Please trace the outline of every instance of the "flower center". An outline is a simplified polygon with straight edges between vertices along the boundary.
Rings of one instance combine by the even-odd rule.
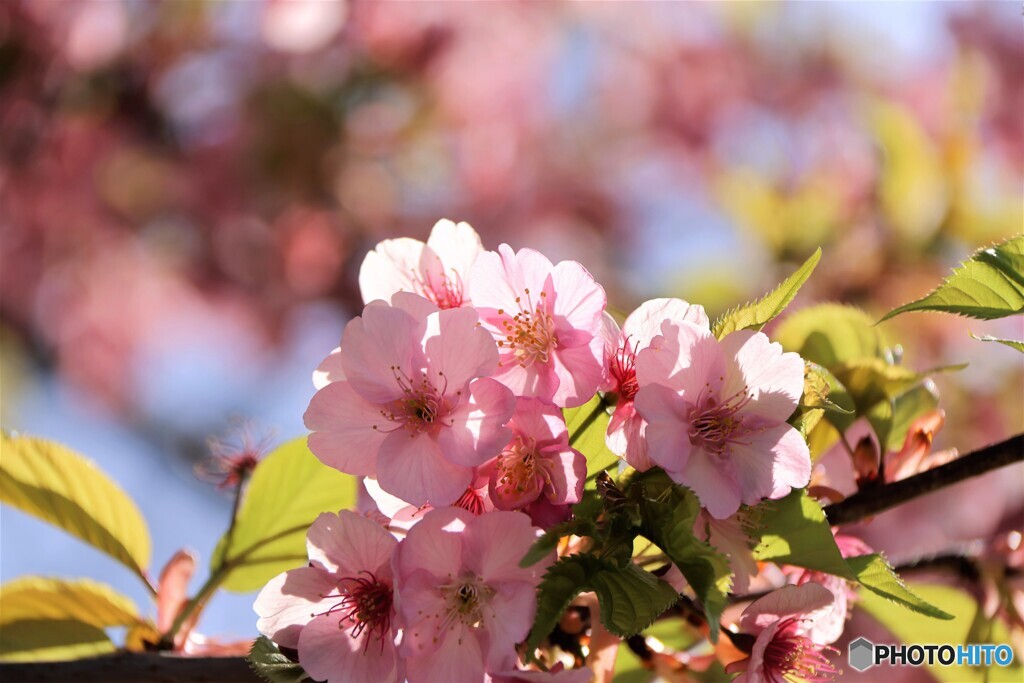
[[[505,318],[501,323],[505,333],[504,338],[497,341],[499,348],[510,350],[521,367],[528,367],[535,362],[547,363],[550,355],[559,346],[553,317],[546,312],[546,292],[540,292],[541,300],[534,306],[530,298],[530,290],[525,288],[526,302],[525,308],[521,297],[516,297],[515,301],[520,309],[515,315]],[[505,315],[504,309],[498,309],[498,315]]]
[[[471,514],[479,516],[486,511],[482,496],[475,490],[471,487],[467,487],[466,491],[462,495],[453,505],[456,507],[469,511]]]
[[[356,639],[366,630],[380,638],[382,648],[386,637],[390,636],[391,626],[391,614],[393,598],[393,590],[390,583],[380,580],[372,572],[364,571],[358,576],[341,578],[338,582],[337,591],[320,597],[326,598],[340,598],[338,602],[324,612],[310,615],[316,616],[340,614],[338,625],[340,630],[346,628],[346,622],[352,626],[351,636]],[[367,638],[365,647],[369,646],[371,638]]]
[[[621,400],[632,401],[639,388],[638,381],[636,376],[635,361],[638,344],[630,347],[628,337],[623,344],[611,358],[609,370],[618,387],[617,392]]]
[[[403,393],[402,397],[393,401],[379,413],[387,420],[407,429],[414,436],[433,429],[437,426],[450,426],[451,422],[445,424],[445,420],[454,406],[445,396],[447,381],[442,372],[437,373],[444,383],[439,389],[431,382],[426,371],[422,371],[418,380],[414,380],[407,375],[397,366],[392,366],[391,369],[399,386]],[[461,390],[454,393],[457,398],[462,394]],[[378,425],[373,425],[373,429],[379,429]]]
[[[534,485],[538,474],[538,464],[535,451],[535,445],[532,439],[528,443],[521,436],[516,436],[509,446],[498,455],[497,464],[500,474],[498,485],[504,488],[511,488],[521,493]]]
[[[418,290],[417,293],[423,296],[442,309],[449,309],[461,307],[464,302],[464,286],[461,278],[456,270],[451,270],[451,277],[447,273],[437,277],[428,277],[425,282],[415,271],[412,279]]]
[[[833,648],[818,645],[805,636],[797,634],[797,618],[789,618],[783,622],[764,652],[764,668],[768,679],[773,680],[777,675],[788,680],[794,678],[811,683],[823,683],[831,680],[840,672],[825,655],[824,651],[839,652]]]
[[[735,441],[735,437],[744,431],[742,419],[736,414],[753,399],[746,386],[741,390],[720,403],[714,396],[703,397],[698,402],[691,415],[689,435],[692,444],[699,445],[708,451],[719,456],[726,456],[729,443]]]
[[[466,576],[454,582],[440,587],[445,598],[445,625],[457,621],[468,627],[477,627],[482,624],[484,612],[495,592],[491,587],[485,584],[477,576]]]

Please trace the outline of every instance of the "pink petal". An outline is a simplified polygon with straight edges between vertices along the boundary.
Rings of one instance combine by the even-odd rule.
[[[490,378],[481,378],[469,383],[469,397],[463,397],[463,402],[448,418],[451,422],[450,426],[442,427],[438,433],[438,443],[444,457],[450,462],[467,467],[475,467],[496,456],[510,439],[510,431],[503,426],[511,417],[515,408],[515,398],[506,386]]]
[[[397,292],[392,295],[390,300],[393,307],[404,311],[412,316],[415,320],[424,320],[432,314],[440,310],[436,304],[419,294],[411,292]]]
[[[553,266],[550,261],[538,252],[525,248],[515,253],[508,245],[502,244],[496,252],[485,252],[477,258],[470,276],[470,293],[474,306],[481,311],[481,318],[488,318],[502,308],[506,313],[520,311],[520,304],[527,306],[525,289],[529,289],[532,296],[538,297],[543,290]]]
[[[574,328],[585,330],[595,336],[601,329],[601,318],[607,303],[605,291],[582,265],[574,261],[563,261],[554,266],[551,272],[552,287],[556,295],[553,306],[553,310],[556,316],[561,316]]]
[[[648,346],[653,338],[661,333],[661,326],[664,321],[680,322],[686,321],[703,328],[709,328],[709,320],[702,306],[691,304],[677,298],[659,298],[644,302],[625,320],[622,333],[628,337],[631,345],[639,344],[639,349]]]
[[[644,432],[648,458],[671,473],[682,471],[691,456],[692,447],[689,434],[688,405],[677,393],[662,385],[653,384],[640,388],[634,400],[634,406],[639,414],[648,424]]]
[[[361,316],[353,319],[346,326],[343,337],[342,352],[342,363],[345,375],[355,391],[369,401],[376,403],[385,403],[401,398],[404,393],[395,373],[403,373],[407,377],[416,377],[423,366],[422,348],[420,344],[426,320],[418,320],[405,311],[382,302],[373,302],[365,307]]]
[[[436,253],[444,265],[446,274],[450,276],[454,273],[459,275],[465,281],[468,277],[471,269],[479,255],[484,252],[483,246],[479,235],[468,223],[464,222],[455,223],[450,220],[442,219],[435,223],[426,244]]]
[[[356,393],[346,380],[328,384],[314,395],[304,416],[305,426],[312,431],[308,440],[309,449],[326,465],[355,476],[370,476],[374,474],[377,454],[387,434],[385,430],[393,426],[381,416],[379,407],[368,402]],[[378,431],[372,428],[378,424]]]
[[[353,625],[350,621],[343,622],[339,629],[339,618],[336,614],[319,616],[308,623],[299,637],[298,648],[300,664],[312,679],[329,683],[395,683],[399,680],[398,661],[393,640],[388,636],[382,641],[375,631],[365,630],[356,639],[350,635]]]
[[[467,524],[465,564],[488,584],[504,581],[536,581],[537,565],[524,569],[518,565],[538,536],[538,532],[532,525],[528,516],[519,512],[494,511],[468,520]]]
[[[404,657],[420,657],[438,650],[447,633],[447,625],[444,619],[448,609],[447,601],[437,589],[440,578],[422,568],[404,576],[400,586],[399,607],[403,617],[404,626],[400,652]]]
[[[298,643],[300,631],[312,618],[312,613],[325,610],[331,605],[321,606],[322,596],[331,592],[336,587],[331,575],[317,568],[301,567],[278,575],[267,583],[256,598],[253,608],[259,617],[257,627],[260,632],[281,646],[295,648]]]
[[[742,410],[746,414],[756,414],[768,420],[782,422],[789,418],[798,404],[804,386],[804,363],[798,354],[791,352],[784,353],[780,344],[770,342],[765,334],[749,330],[740,330],[727,335],[721,342],[722,352],[728,360],[725,385],[721,391],[724,398],[745,390],[755,399]]]
[[[782,618],[795,615],[810,618],[816,618],[830,610],[834,600],[832,592],[817,583],[807,583],[800,586],[784,586],[751,603],[742,614],[740,620],[740,627],[745,633],[758,634],[769,625]]]
[[[669,472],[673,479],[691,488],[710,515],[719,519],[727,518],[738,510],[741,502],[741,487],[729,472],[732,468],[715,460],[716,456],[707,453],[701,449],[695,449],[678,478]],[[649,440],[652,426],[648,425],[648,434]]]
[[[783,497],[795,488],[802,488],[809,485],[812,468],[809,449],[805,441],[798,431],[787,424],[783,424],[778,428],[782,432],[772,449],[773,457],[773,488],[769,497],[775,499]]]
[[[550,502],[557,505],[578,503],[582,498],[587,472],[587,465],[585,456],[575,449],[567,448],[554,451],[544,451],[544,458],[550,478],[551,486],[547,488],[545,492]]]
[[[425,247],[424,243],[409,237],[381,241],[374,250],[367,254],[360,268],[359,277],[359,285],[364,304],[377,300],[388,301],[396,291],[417,291],[413,278],[420,273],[420,267]]]
[[[498,367],[498,350],[492,336],[478,325],[478,316],[473,308],[458,308],[438,312],[427,319],[427,329],[424,346],[432,372],[441,374],[449,395],[463,388],[471,379],[491,375]]]
[[[402,580],[419,570],[423,570],[440,579],[458,575],[461,570],[463,555],[463,539],[462,534],[470,520],[475,519],[471,513],[457,508],[448,507],[431,510],[408,533],[405,540],[401,545],[395,562]]]
[[[486,656],[488,670],[501,670],[513,667],[517,660],[516,644],[525,640],[530,630],[535,612],[536,596],[536,588],[532,583],[505,583],[491,599],[487,609],[483,610],[484,627],[488,636],[488,644]]]
[[[500,368],[492,377],[506,386],[517,396],[535,397],[550,402],[558,389],[559,379],[551,363],[534,363],[527,367],[522,367],[512,352],[502,353],[500,359]]]
[[[426,434],[412,435],[406,430],[400,429],[389,434],[381,445],[377,463],[376,478],[382,489],[416,506],[430,502],[434,505],[448,505],[459,498],[472,480],[472,468],[455,465],[442,455],[438,442]]]
[[[355,512],[343,510],[337,514],[321,513],[307,531],[307,549],[310,560],[327,570],[341,576],[356,576],[365,571],[373,572],[378,578],[390,577],[390,563],[397,541],[379,524]]]
[[[409,658],[407,662],[407,678],[409,683],[482,683],[485,674],[483,653],[477,635],[464,626],[458,625],[448,633],[439,649],[427,655]]]
[[[562,411],[552,403],[534,398],[520,397],[516,399],[515,411],[508,425],[517,435],[528,437],[539,443],[555,442],[564,439],[567,446],[567,429]]]
[[[557,387],[549,400],[556,405],[562,407],[576,407],[584,404],[592,398],[604,378],[605,368],[603,340],[595,335],[586,346],[556,349],[549,362],[557,378]]]
[[[341,358],[340,347],[333,350],[321,363],[313,373],[313,384],[315,388],[320,389],[330,383],[343,380],[345,379]]]
[[[685,321],[679,322],[665,321],[662,325],[662,334],[655,337],[647,348],[641,349],[636,358],[636,373],[641,389],[648,384],[662,384],[685,396],[690,402],[696,402],[700,394],[720,385],[726,369],[726,364],[720,344],[711,333],[706,329]]]

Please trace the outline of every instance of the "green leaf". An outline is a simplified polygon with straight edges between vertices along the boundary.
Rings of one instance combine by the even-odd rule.
[[[540,561],[557,548],[558,544],[562,537],[570,535],[591,536],[596,532],[596,526],[593,520],[584,518],[575,518],[549,528],[541,537],[537,539],[518,565],[524,568],[530,567]]]
[[[76,621],[99,628],[118,626],[130,626],[142,621],[134,602],[107,585],[84,579],[74,581],[31,576],[14,580],[0,586],[0,625],[21,621]]]
[[[751,518],[751,527],[757,543],[754,549],[754,557],[760,561],[769,561],[803,567],[836,575],[851,580],[855,578],[844,560],[835,541],[829,524],[819,504],[802,489],[798,489],[781,499],[765,501],[749,511]]]
[[[746,329],[760,330],[783,311],[789,305],[815,268],[821,257],[821,250],[819,247],[792,275],[758,301],[751,302],[727,312],[717,319],[712,328],[712,332],[719,339],[734,331]]]
[[[527,641],[527,652],[532,654],[544,638],[552,632],[574,597],[583,592],[592,591],[596,593],[601,611],[601,620],[608,630],[623,637],[631,636],[644,629],[677,601],[678,595],[672,586],[630,562],[623,566],[592,555],[573,555],[562,558],[547,570],[538,589],[538,605],[533,627]]]
[[[126,565],[148,584],[145,575],[151,552],[150,540],[146,524],[134,502],[110,479],[89,460],[60,444],[42,439],[24,437],[12,438],[4,434],[0,438],[0,501],[57,526]]]
[[[263,679],[271,683],[297,683],[310,679],[300,665],[282,654],[276,645],[264,636],[260,636],[254,641],[247,659],[251,669]]]
[[[63,661],[91,657],[114,652],[117,648],[103,629],[91,624],[74,620],[24,619],[0,625],[0,662]]]
[[[853,399],[859,411],[863,413],[880,401],[890,400],[904,393],[927,378],[938,373],[958,371],[968,366],[964,364],[937,367],[921,372],[914,371],[903,366],[890,364],[880,358],[862,358],[841,363],[834,367],[833,371],[838,380],[842,382]]]
[[[222,559],[232,570],[223,585],[226,589],[237,592],[247,592],[259,589],[273,576],[306,563],[305,535],[308,528],[320,513],[352,508],[356,505],[357,480],[323,464],[309,451],[305,438],[297,438],[279,447],[256,466],[244,496],[230,541],[222,537],[211,564],[215,570]]]
[[[805,359],[831,370],[840,363],[866,358],[884,358],[885,343],[881,333],[875,326],[872,318],[858,308],[837,304],[822,304],[800,310],[784,319],[775,330],[774,337],[788,351],[795,351]]]
[[[906,643],[924,643],[957,645],[970,642],[969,637],[973,619],[979,608],[978,601],[961,589],[949,586],[911,583],[914,592],[929,603],[940,604],[954,616],[953,621],[940,621],[907,611],[880,596],[864,591],[861,595],[856,607],[870,614],[892,633],[896,640]],[[1020,661],[1016,659],[1010,667],[975,668],[964,666],[932,666],[927,669],[937,680],[946,683],[973,683],[992,682],[1019,683],[1024,675]],[[1012,637],[1001,620],[996,620],[985,642],[995,644],[1013,642]]]
[[[866,412],[866,416],[881,444],[883,444],[886,452],[895,452],[901,450],[907,431],[916,419],[938,407],[939,399],[933,383],[925,381],[891,400],[879,402]]]
[[[995,342],[1009,347],[1021,352],[1024,352],[1024,341],[1002,339],[989,335],[985,335],[980,337],[975,335],[971,332],[971,336],[978,341],[989,342]]]
[[[692,532],[701,507],[695,495],[687,489],[676,486],[665,487],[661,477],[648,476],[639,480],[643,488],[641,534],[657,545],[678,568],[695,592],[705,611],[711,630],[711,638],[716,642],[719,620],[732,584],[732,574],[727,557],[707,543],[698,539]]]
[[[856,576],[859,583],[872,592],[922,615],[943,620],[952,620],[954,616],[934,606],[911,591],[884,558],[878,554],[866,555],[846,558],[846,563]]]
[[[999,244],[979,250],[963,263],[933,291],[923,298],[892,310],[881,319],[883,321],[905,312],[920,311],[941,311],[979,319],[993,319],[1021,314],[1024,310],[1024,235],[1020,235]]]
[[[570,445],[586,457],[588,481],[592,479],[596,474],[619,463],[620,459],[606,447],[605,437],[610,419],[601,397],[597,395],[581,407],[563,409],[563,413],[570,437]]]

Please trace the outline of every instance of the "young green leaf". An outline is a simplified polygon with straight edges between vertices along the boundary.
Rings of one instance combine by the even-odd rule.
[[[822,304],[802,309],[784,319],[774,331],[774,338],[788,351],[795,351],[805,359],[832,370],[837,364],[864,358],[883,358],[885,345],[881,332],[875,327],[872,319],[864,312],[854,307],[837,304]]]
[[[1024,353],[1024,341],[1011,340],[998,338],[990,335],[979,336],[975,335],[971,332],[971,336],[978,341],[999,343]]]
[[[792,301],[802,286],[810,276],[822,256],[819,247],[793,274],[758,301],[748,303],[725,313],[715,321],[711,331],[720,339],[733,331],[745,329],[761,330],[763,326],[780,314]]]
[[[979,250],[964,262],[933,291],[923,298],[896,308],[885,315],[883,321],[906,312],[919,311],[935,311],[946,312],[979,319],[994,319],[1024,313],[1024,235],[1019,235],[999,244]]]
[[[90,461],[66,447],[51,441],[27,437],[12,438],[4,434],[0,436],[0,501],[10,505],[64,530],[114,558],[131,569],[149,585],[144,575],[150,556],[150,540],[146,524],[134,502],[110,479]]]
[[[606,447],[605,436],[610,419],[600,396],[595,395],[592,399],[582,406],[564,409],[563,412],[570,438],[570,445],[586,457],[588,480],[592,480],[597,473],[617,464],[621,460]]]
[[[732,582],[732,571],[727,557],[705,542],[698,539],[693,531],[700,508],[699,502],[692,492],[681,487],[673,486],[657,491],[660,483],[648,478],[642,482],[647,490],[642,500],[642,512],[641,533],[658,546],[680,571],[694,590],[704,609],[711,632],[712,641],[717,641],[718,625]]]
[[[611,632],[624,637],[631,636],[647,627],[678,599],[678,594],[669,584],[631,563],[621,565],[593,555],[574,555],[562,558],[547,570],[538,590],[538,605],[533,627],[527,640],[527,651],[531,656],[543,639],[552,632],[574,597],[583,592],[592,591],[596,593],[601,610],[601,621]]]
[[[873,592],[906,608],[929,617],[948,620],[955,617],[924,600],[909,589],[888,562],[879,554],[866,555],[846,558],[846,562],[861,585]]]
[[[103,629],[91,624],[75,620],[28,619],[4,624],[0,631],[0,662],[64,661],[96,656],[114,652],[117,648]]]
[[[134,625],[142,620],[134,603],[107,585],[84,579],[74,581],[30,576],[11,581],[0,586],[0,602],[3,608],[0,612],[0,627],[16,622],[36,620],[75,621],[101,628]]]
[[[754,557],[758,560],[792,565],[833,574],[851,580],[855,578],[843,559],[821,506],[801,488],[778,500],[768,500],[750,509],[751,525],[757,543],[754,549]]]
[[[264,680],[270,683],[299,683],[309,678],[300,665],[281,653],[277,646],[264,636],[260,636],[254,642],[247,658],[250,668]]]
[[[215,570],[221,562],[227,563],[232,570],[223,585],[226,589],[237,592],[247,592],[259,589],[276,574],[306,563],[305,535],[309,526],[320,513],[353,508],[356,503],[357,480],[322,464],[308,449],[305,438],[297,438],[279,447],[256,466],[238,513],[236,524],[230,536],[222,538],[212,561]]]

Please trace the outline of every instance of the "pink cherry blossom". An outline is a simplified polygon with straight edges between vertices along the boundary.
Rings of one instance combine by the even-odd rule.
[[[690,304],[680,299],[665,298],[646,301],[628,316],[621,330],[610,316],[605,315],[608,367],[605,381],[600,388],[614,400],[615,409],[608,426],[606,441],[609,450],[625,459],[628,464],[641,472],[655,466],[648,456],[644,433],[647,425],[634,408],[634,398],[639,388],[635,367],[636,353],[650,345],[652,339],[661,333],[661,324],[665,321],[686,321],[709,329],[709,321],[703,307]]]
[[[548,561],[523,569],[518,564],[538,536],[528,517],[522,513],[497,511],[478,516],[461,509],[451,507],[432,510],[409,531],[395,558],[400,585],[400,610],[405,626],[400,652],[406,657],[407,677],[410,683],[445,681],[449,683],[482,683],[486,672],[504,672],[514,668],[517,660],[516,644],[526,638],[534,617],[537,585]]]
[[[382,526],[351,511],[342,511],[337,514],[323,513],[315,520],[307,534],[309,565],[280,574],[269,582],[257,597],[254,608],[259,616],[258,630],[280,646],[297,649],[300,664],[313,679],[335,683],[391,683],[402,680],[401,664],[397,656],[392,561],[397,542]]]
[[[637,411],[649,423],[645,432],[649,458],[664,469],[673,480],[691,488],[711,515],[722,520],[737,511],[741,503],[751,505],[765,498],[777,499],[810,482],[811,465],[808,447],[798,432],[784,421],[793,413],[803,390],[804,363],[796,353],[783,353],[780,344],[770,342],[764,334],[748,330],[736,331],[719,341],[705,328],[686,322],[667,321],[649,346],[636,356],[636,371],[640,388],[634,400]]]
[[[785,586],[755,601],[745,610],[740,619],[740,627],[743,633],[755,636],[755,642],[748,658],[731,664],[725,669],[729,673],[742,672],[732,683],[783,683],[790,680],[797,679],[811,683],[819,683],[830,680],[839,672],[823,653],[832,649],[811,639],[807,634],[814,621],[831,610],[833,595],[829,590],[816,583],[808,583],[801,586]]]
[[[488,377],[497,367],[497,350],[491,336],[479,327],[473,308],[441,310],[424,298],[408,293],[395,293],[390,304],[378,300],[366,306],[362,315],[348,322],[336,362],[341,371],[315,394],[303,419],[310,430],[309,448],[326,464],[351,475],[375,477],[383,490],[414,505],[448,505],[460,498],[473,481],[474,469],[499,453],[511,434],[504,426],[515,409],[514,397],[505,386]]]
[[[823,644],[832,644],[843,634],[853,604],[857,597],[855,584],[832,574],[800,568],[793,568],[789,573],[793,584],[818,583],[833,593],[835,600],[831,612],[816,620],[806,634],[816,642]],[[872,549],[859,538],[843,534],[836,534],[835,540],[843,558],[872,554]]]
[[[605,291],[579,263],[566,261],[554,265],[545,257],[531,248],[515,252],[507,245],[501,245],[498,252],[487,252],[479,256],[471,273],[470,291],[484,327],[492,333],[500,349],[500,370],[495,376],[518,396],[537,397],[563,407],[580,406],[591,398],[603,379],[605,346],[602,333],[602,316],[606,303]]]
[[[569,446],[567,428],[561,410],[547,402],[531,398],[518,398],[515,412],[508,425],[514,436],[498,456],[484,467],[490,472],[489,493],[495,507],[504,510],[521,510],[541,499],[555,506],[565,506],[579,502],[582,496],[587,469],[585,456]]]
[[[470,225],[464,222],[457,223],[444,219],[435,224],[426,243],[410,238],[389,239],[381,242],[365,258],[360,268],[359,284],[364,303],[379,299],[388,301],[394,293],[404,291],[415,293],[426,298],[442,309],[456,308],[469,305],[468,276],[475,260],[483,251],[480,237]]]
[[[388,528],[400,538],[429,511],[435,508],[429,504],[419,506],[413,505],[388,493],[381,488],[375,479],[368,477],[363,480],[363,485],[379,512],[388,519]],[[489,493],[490,474],[482,468],[476,471],[472,483],[451,506],[466,510],[472,514],[478,515],[493,511],[495,507]]]

